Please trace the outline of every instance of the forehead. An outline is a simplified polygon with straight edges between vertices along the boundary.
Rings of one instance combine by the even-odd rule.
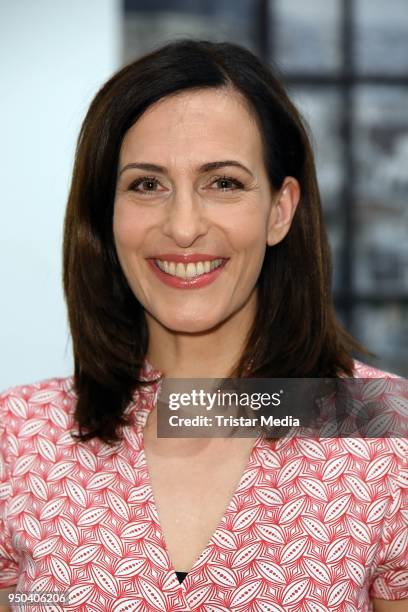
[[[244,97],[231,88],[208,88],[177,93],[162,99],[150,106],[127,132],[122,144],[121,161],[153,161],[165,165],[186,160],[204,163],[212,160],[215,156],[227,159],[240,157],[255,162],[262,160],[262,140],[255,116]]]

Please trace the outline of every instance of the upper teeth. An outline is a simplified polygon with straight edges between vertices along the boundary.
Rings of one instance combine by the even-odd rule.
[[[188,279],[207,273],[221,265],[223,259],[218,259],[210,261],[201,261],[194,263],[190,262],[186,264],[165,261],[156,259],[155,261],[158,267],[163,271],[171,275],[179,277],[179,278]]]

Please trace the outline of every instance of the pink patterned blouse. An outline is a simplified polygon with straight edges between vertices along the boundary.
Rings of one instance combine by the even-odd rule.
[[[32,602],[29,610],[76,610],[94,612],[156,611],[187,612],[365,612],[371,610],[370,597],[394,600],[408,598],[408,440],[393,438],[282,438],[274,445],[261,437],[257,439],[237,488],[215,532],[183,582],[179,583],[167,552],[151,488],[143,446],[143,426],[156,400],[158,382],[136,394],[131,409],[135,415],[135,426],[126,428],[122,443],[113,449],[96,440],[84,444],[72,440],[74,396],[71,378],[56,378],[8,390],[0,397],[0,588],[17,584],[16,593]],[[356,361],[355,377],[375,378],[391,376]],[[159,374],[146,362],[142,376],[149,381]],[[38,595],[52,602],[45,608],[38,603]],[[56,591],[56,598],[49,600],[50,591]]]

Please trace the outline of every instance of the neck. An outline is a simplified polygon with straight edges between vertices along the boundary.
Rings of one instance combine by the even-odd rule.
[[[217,378],[228,377],[245,349],[248,335],[251,329],[255,314],[256,299],[252,299],[251,303],[211,330],[197,333],[183,333],[173,331],[163,326],[146,312],[146,318],[149,334],[149,345],[147,353],[147,360],[169,378]]]

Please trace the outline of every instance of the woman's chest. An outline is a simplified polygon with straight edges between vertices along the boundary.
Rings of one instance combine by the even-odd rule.
[[[158,512],[160,525],[172,565],[179,571],[189,571],[199,556],[203,552],[227,511],[250,460],[251,449],[254,444],[254,439],[218,439],[206,440],[204,445],[194,440],[170,440],[162,444],[163,440],[150,441],[145,437],[144,448],[147,459],[149,478],[153,493],[155,506]]]
[[[164,536],[164,530],[157,509],[145,458],[135,439],[132,448],[124,448],[121,454],[97,456],[85,449],[47,463],[37,456],[32,462],[22,461],[15,466],[12,482],[12,495],[6,510],[7,524],[21,572],[17,590],[69,591],[72,602],[80,609],[105,610],[122,604],[162,610],[300,610],[315,605],[316,610],[331,610],[344,604],[349,611],[364,609],[373,564],[377,555],[382,522],[390,503],[386,480],[381,474],[385,464],[360,462],[347,453],[312,459],[290,448],[285,452],[271,452],[264,445],[253,451],[224,513],[214,527],[205,519],[211,508],[209,501],[210,481],[199,485],[190,479],[191,497],[184,491],[184,502],[190,514],[203,517],[204,536],[200,554],[191,567],[174,567]],[[167,490],[174,488],[168,523],[183,510],[178,500],[176,478]],[[182,586],[178,583],[174,570],[191,569]],[[175,539],[183,533],[183,524],[173,533]],[[194,519],[189,526],[193,531],[199,527]],[[217,501],[217,513],[225,498]]]

